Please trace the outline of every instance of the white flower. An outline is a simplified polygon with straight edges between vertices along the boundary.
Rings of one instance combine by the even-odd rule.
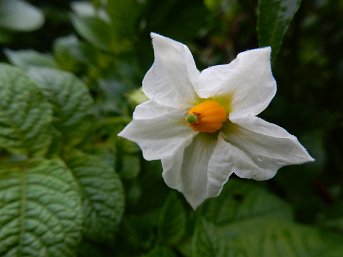
[[[205,199],[219,195],[232,172],[242,178],[249,178],[257,180],[264,180],[272,178],[280,167],[291,164],[299,164],[314,160],[296,138],[281,127],[267,122],[257,117],[268,105],[276,93],[276,83],[271,73],[270,58],[271,47],[256,49],[242,52],[229,64],[210,67],[201,72],[197,69],[193,58],[187,46],[168,38],[152,33],[155,61],[145,76],[142,88],[149,100],[137,106],[133,114],[133,121],[118,135],[137,143],[141,147],[145,160],[161,159],[163,168],[163,179],[168,186],[182,192],[189,203],[195,210]]]

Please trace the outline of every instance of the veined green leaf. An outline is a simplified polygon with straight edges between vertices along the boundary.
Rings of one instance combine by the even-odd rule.
[[[45,69],[41,68],[33,69],[33,68],[28,71],[30,77],[35,81],[46,97],[53,104],[54,122],[54,126],[61,132],[63,143],[67,145],[75,145],[81,141],[91,125],[91,120],[90,120],[93,101],[85,85],[73,75],[69,73],[52,69]]]
[[[159,224],[159,235],[160,239],[164,242],[172,245],[176,243],[181,240],[185,233],[187,224],[186,216],[186,212],[182,205],[182,204],[175,194],[170,194],[161,210]]]
[[[112,242],[114,238],[118,225],[122,217],[124,209],[124,197],[122,185],[120,180],[114,169],[109,166],[100,159],[94,156],[79,153],[67,156],[67,163],[79,185],[80,189],[82,193],[84,220],[85,227],[84,232],[87,239],[100,242]]]
[[[210,199],[198,210],[209,220],[214,222],[215,224],[220,225],[243,220],[260,218],[261,219],[292,220],[293,218],[291,207],[285,202],[262,188],[253,185],[246,181],[231,180],[229,184],[228,182],[221,193],[217,198]]]
[[[24,69],[28,69],[32,67],[47,67],[56,68],[57,66],[56,62],[55,61],[52,56],[48,54],[44,54],[37,52],[33,50],[18,50],[20,51],[5,50],[5,54],[12,64]]]
[[[81,200],[79,195],[78,188],[70,172],[61,162],[57,161],[42,160],[23,164],[14,167],[0,170],[0,256],[5,257],[23,256],[32,257],[71,257],[75,256],[76,247],[81,238],[82,221]]]
[[[186,256],[227,256],[238,257],[242,256],[249,257],[264,256],[297,257],[308,257],[325,255],[326,256],[339,256],[343,250],[339,242],[343,241],[343,237],[323,231],[314,227],[304,226],[292,222],[292,211],[290,206],[275,196],[260,188],[254,186],[248,182],[243,182],[232,180],[226,186],[219,197],[208,201],[199,209],[199,213],[204,216],[198,220],[192,242],[192,253]],[[182,246],[186,251],[189,246],[187,243]]]
[[[218,228],[221,236],[225,241],[230,242],[231,256],[244,256],[248,257],[265,256],[296,257],[301,257],[340,256],[343,252],[343,248],[341,244],[343,237],[335,234],[320,230],[316,228],[283,221],[253,220],[239,222]]]
[[[215,226],[201,217],[197,221],[193,237],[192,244],[192,256],[211,257],[219,257],[232,256],[227,254],[227,243],[221,236],[219,232]]]
[[[294,15],[300,6],[301,0],[259,0],[257,13],[258,15],[257,27],[259,42],[260,46],[272,46],[272,56],[274,61],[278,53],[283,40],[283,38]]]
[[[316,228],[285,221],[251,220],[233,223],[225,226],[217,226],[203,218],[200,218],[197,223],[192,242],[192,253],[187,255],[188,256],[242,257],[270,256],[287,257],[317,257],[324,256],[337,257],[341,256],[343,252],[343,248],[341,244],[343,237],[329,232],[320,230]]]
[[[2,27],[10,30],[23,31],[31,31],[37,29],[43,25],[44,21],[44,17],[42,12],[37,8],[33,6],[25,1],[19,0],[0,0],[0,27]]]
[[[52,107],[45,98],[37,86],[20,70],[8,65],[0,64],[0,147],[5,148],[12,152],[29,155],[44,155],[48,149],[51,139],[50,131],[52,119]]]

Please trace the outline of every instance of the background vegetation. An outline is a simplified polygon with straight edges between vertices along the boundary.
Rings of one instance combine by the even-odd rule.
[[[129,256],[166,257],[180,256],[225,257],[308,256],[343,257],[343,107],[341,98],[343,94],[343,19],[343,2],[332,0],[163,0],[95,0],[91,2],[52,0],[0,0],[0,41],[1,45],[0,86],[0,256],[54,256],[58,257],[79,256],[84,257]],[[262,117],[285,128],[297,136],[317,161],[310,164],[282,168],[274,179],[264,182],[249,181],[232,177],[225,187],[220,197],[208,200],[195,213],[180,195],[162,182],[160,162],[148,162],[143,160],[138,146],[115,136],[130,121],[132,112],[141,97],[139,89],[143,77],[153,62],[153,53],[149,33],[153,31],[187,44],[192,51],[199,69],[230,62],[240,51],[266,45],[273,47],[273,72],[278,84],[278,93]]]

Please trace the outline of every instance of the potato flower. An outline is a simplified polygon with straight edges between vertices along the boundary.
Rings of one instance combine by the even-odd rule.
[[[276,84],[271,71],[270,57],[271,47],[266,47],[242,52],[229,64],[210,67],[200,72],[196,66],[190,50],[183,44],[157,34],[151,33],[155,59],[153,65],[144,77],[142,88],[149,100],[137,106],[133,114],[133,119],[118,135],[137,143],[141,147],[145,160],[161,159],[163,170],[162,176],[168,186],[182,192],[194,210],[207,198],[218,196],[232,173],[242,178],[264,180],[272,178],[280,167],[291,164],[299,164],[314,160],[296,138],[281,127],[267,122],[256,116],[266,108],[276,93]]]

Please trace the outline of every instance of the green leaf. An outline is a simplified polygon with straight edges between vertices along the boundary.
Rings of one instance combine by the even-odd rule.
[[[121,154],[121,164],[120,169],[118,172],[118,173],[122,179],[128,180],[136,178],[138,176],[140,169],[140,157],[136,154]]]
[[[133,143],[127,140],[118,139],[116,142],[116,169],[121,178],[126,180],[130,180],[135,178],[139,175],[141,158],[140,151],[136,144]],[[111,128],[112,134],[113,132],[113,122]]]
[[[264,219],[291,220],[293,219],[292,210],[290,206],[282,200],[262,188],[255,186],[247,181],[242,182],[242,181],[232,179],[227,183],[219,196],[215,198],[208,200],[199,210],[207,219],[219,225],[255,218]]]
[[[102,50],[116,54],[118,54],[129,51],[132,47],[131,40],[133,38],[126,38],[116,34],[112,23],[109,22],[96,16],[84,16],[72,15],[72,21],[73,25],[78,33],[86,40],[95,47]]]
[[[210,17],[210,14],[204,3],[201,1],[156,1],[151,6],[148,14],[146,28],[149,31],[157,31],[163,35],[173,35],[173,39],[177,39],[183,42],[195,42],[197,38],[201,37],[207,30],[211,30],[212,25],[209,24],[204,17]],[[227,1],[222,5],[227,5],[233,1]],[[165,22],[167,21],[173,21],[171,22]]]
[[[33,50],[18,50],[20,51],[5,50],[5,53],[7,57],[12,64],[24,69],[28,69],[32,67],[47,67],[56,68],[57,64],[56,63],[51,55],[45,54],[40,53]]]
[[[139,197],[136,202],[132,203],[132,206],[131,206],[135,213],[139,213],[144,212],[147,210],[151,211],[156,209],[160,209],[163,205],[167,197],[170,192],[170,188],[166,186],[161,175],[162,171],[161,162],[159,161],[153,161],[145,162],[145,160],[142,164],[142,170],[138,178],[139,184]]]
[[[88,65],[94,65],[97,57],[97,49],[86,43],[79,40],[74,34],[70,36],[62,37],[54,41],[53,50],[56,60],[59,66],[64,69],[70,71],[76,72],[78,73],[84,69]]]
[[[98,17],[94,16],[84,16],[72,15],[72,21],[73,25],[78,33],[89,42],[100,49],[109,51],[112,49],[113,39],[113,34],[112,29],[109,23]]]
[[[208,201],[199,210],[199,214],[203,215],[206,219],[202,218],[198,220],[192,242],[192,254],[186,256],[227,256],[238,257],[243,256],[247,257],[266,256],[303,257],[321,256],[325,251],[325,257],[329,253],[335,256],[343,250],[339,242],[343,241],[343,237],[317,229],[313,227],[303,226],[292,222],[292,211],[290,206],[275,196],[262,189],[255,186],[251,183],[232,180],[226,186],[219,197]],[[187,250],[187,243],[181,247]]]
[[[343,251],[343,247],[341,244],[343,236],[335,234],[312,227],[296,224],[292,222],[269,220],[261,220],[252,219],[234,223],[224,226],[216,226],[212,223],[199,217],[192,240],[192,253],[187,255],[188,256],[242,257],[270,256],[287,257],[315,257],[326,256],[337,257],[342,255]]]
[[[206,221],[205,219],[199,218],[197,221],[192,241],[192,256],[211,257],[219,257],[232,256],[226,254],[227,250],[225,242],[219,233],[214,225]]]
[[[43,25],[44,21],[44,17],[42,12],[38,9],[25,1],[19,0],[0,0],[0,27],[5,28],[10,30],[21,31],[31,31],[39,28]]]
[[[70,73],[52,69],[35,68],[28,71],[30,77],[35,81],[49,101],[53,104],[54,124],[55,128],[61,133],[64,144],[69,145],[74,145],[80,142],[88,131],[91,125],[91,110],[93,103],[93,101],[85,85],[80,80]]]
[[[259,0],[258,4],[257,15],[258,13],[257,27],[259,42],[259,46],[272,46],[272,60],[274,61],[278,53],[282,43],[285,34],[291,21],[299,7],[302,0]]]
[[[0,256],[7,257],[17,256],[38,257],[71,257],[75,256],[76,247],[81,239],[82,221],[81,200],[79,195],[78,188],[70,172],[61,162],[57,161],[41,160],[24,164],[14,167],[0,170]]]
[[[72,171],[74,176],[78,183],[82,194],[83,204],[84,222],[85,226],[84,233],[87,238],[93,241],[111,243],[114,239],[117,227],[122,217],[124,209],[124,197],[122,185],[120,179],[113,169],[100,159],[94,156],[78,153],[67,157],[67,164]]]
[[[109,18],[107,14],[104,10],[104,9],[99,6],[97,9],[91,2],[82,1],[78,1],[80,2],[71,2],[71,4],[70,4],[73,11],[75,13],[80,16],[98,16],[104,20],[109,20]]]
[[[129,252],[134,252],[140,249],[151,249],[155,245],[156,235],[156,228],[158,221],[158,211],[150,211],[146,213],[142,214],[134,214],[132,215],[126,214],[123,219],[122,224],[120,228],[119,241],[120,245]],[[129,256],[135,256],[133,253]]]
[[[79,42],[76,36],[68,36],[60,38],[59,38],[54,41],[53,50],[54,55],[57,62],[62,69],[64,69],[68,71],[76,71],[80,68],[78,68],[79,64],[79,57],[80,55],[82,59],[82,55],[79,50]]]
[[[171,193],[168,197],[162,209],[160,214],[159,225],[159,238],[164,242],[171,245],[175,244],[182,239],[185,233],[187,224],[186,216],[186,212],[181,203],[174,193]]]
[[[251,220],[220,227],[217,228],[221,233],[221,237],[230,242],[231,256],[244,256],[248,257],[265,256],[305,257],[338,256],[337,253],[343,254],[343,248],[341,244],[343,237],[324,231],[312,227],[300,225],[291,222],[259,220],[261,221]]]
[[[141,6],[139,1],[133,0],[107,0],[107,9],[111,19],[112,19],[113,28],[117,36],[122,37],[128,37],[132,36],[135,30],[135,26],[140,12]]]
[[[29,155],[44,155],[48,149],[51,139],[50,131],[52,119],[52,107],[46,100],[37,86],[20,70],[8,65],[0,64],[0,146],[12,152]]]

